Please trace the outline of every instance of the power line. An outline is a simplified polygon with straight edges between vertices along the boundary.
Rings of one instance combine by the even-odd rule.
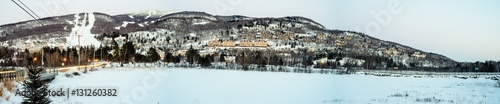
[[[33,14],[39,19],[41,18],[35,13],[27,6],[22,2],[23,1],[17,0],[25,7]]]
[[[47,9],[49,9],[43,0],[39,0],[41,1],[42,1],[42,2],[47,10],[48,10],[50,15],[52,16],[54,14],[49,10]]]
[[[33,18],[36,20],[39,20],[36,18],[26,10],[22,7],[16,2],[13,0],[11,1],[13,2],[19,7],[25,11],[27,13]]]
[[[55,10],[57,11],[60,16],[61,14],[57,8],[52,1],[53,0],[49,0],[52,4],[53,5]]]
[[[61,4],[68,15],[68,12],[61,0],[59,0]]]

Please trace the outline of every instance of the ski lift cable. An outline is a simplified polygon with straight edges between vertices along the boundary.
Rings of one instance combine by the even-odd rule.
[[[60,3],[63,7],[67,14],[69,13],[66,8],[62,1],[60,0],[59,1]]]
[[[25,9],[16,2],[13,0],[11,1],[13,2],[19,7],[31,16],[33,19],[38,20],[38,19],[31,14]]]
[[[49,10],[47,9],[50,9],[48,7],[43,0],[39,0],[42,1],[43,4],[45,8],[49,11],[49,13],[52,17],[53,15],[53,13]]]
[[[41,18],[27,6],[20,0],[17,0],[26,8],[39,19]]]
[[[60,16],[61,14],[57,8],[52,1],[53,0],[49,0],[54,7],[54,8],[57,12]]]

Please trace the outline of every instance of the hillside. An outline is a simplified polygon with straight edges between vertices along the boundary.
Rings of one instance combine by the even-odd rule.
[[[393,69],[406,68],[444,68],[456,66],[457,62],[440,54],[427,52],[393,42],[381,40],[359,32],[331,29],[327,29],[322,25],[308,18],[296,16],[273,18],[256,18],[238,15],[228,16],[221,16],[209,14],[204,12],[186,11],[177,12],[169,11],[143,11],[112,16],[104,13],[82,13],[44,18],[37,21],[33,20],[3,25],[0,26],[0,42],[2,46],[20,49],[46,46],[63,48],[77,46],[104,46],[111,45],[120,37],[125,37],[127,42],[132,42],[138,52],[152,48],[161,53],[168,49],[179,50],[185,50],[191,47],[213,53],[215,49],[237,50],[243,48],[262,50],[269,49],[282,53],[281,60],[294,60],[301,56],[308,56],[300,60],[309,60],[319,67],[323,64],[330,66],[333,62],[334,66],[353,67],[361,67],[371,69],[380,69],[389,68]],[[238,53],[227,53],[227,55],[237,57]],[[245,46],[248,42],[250,45]],[[307,64],[298,62],[303,65]]]

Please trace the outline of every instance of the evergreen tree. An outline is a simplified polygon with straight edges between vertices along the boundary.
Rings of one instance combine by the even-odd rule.
[[[165,51],[165,55],[164,62],[173,62],[174,58],[173,54],[169,51]]]
[[[155,62],[159,60],[160,58],[160,57],[155,48],[150,48],[148,52],[147,51],[148,57],[148,62]]]
[[[29,94],[25,94],[23,95],[24,97],[22,104],[49,104],[51,101],[48,96],[48,87],[47,82],[40,79],[41,73],[44,69],[42,68],[35,68],[32,63],[27,67],[28,77],[30,79],[25,80],[23,84],[24,88],[23,88],[25,92],[30,92]]]
[[[191,65],[194,64],[196,63],[194,62],[198,59],[196,58],[199,58],[199,54],[197,50],[193,49],[193,47],[191,46],[187,53],[187,59]]]
[[[219,60],[221,62],[225,62],[225,57],[226,55],[225,54],[221,54]]]

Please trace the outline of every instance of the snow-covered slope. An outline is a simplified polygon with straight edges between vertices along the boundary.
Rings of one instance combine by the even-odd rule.
[[[315,48],[315,50],[332,49],[337,49],[346,53],[353,53],[367,56],[386,57],[401,63],[407,67],[414,65],[427,65],[439,67],[448,67],[457,65],[455,61],[442,55],[426,52],[396,43],[378,39],[362,33],[350,31],[336,30],[325,29],[322,25],[308,18],[296,16],[277,18],[255,18],[238,15],[228,16],[220,16],[209,14],[204,12],[188,11],[177,12],[173,11],[140,11],[140,12],[117,15],[113,16],[102,13],[83,13],[46,18],[35,21],[29,21],[10,24],[0,26],[0,44],[14,48],[41,47],[49,44],[52,46],[74,46],[78,45],[78,35],[81,35],[80,40],[80,44],[85,46],[92,45],[99,46],[104,37],[110,38],[110,35],[121,35],[138,32],[145,32],[144,35],[153,34],[157,34],[155,38],[151,39],[140,38],[133,38],[135,44],[154,46],[162,44],[171,48],[185,49],[189,45],[195,45],[201,47],[214,37],[218,37],[226,39],[236,39],[236,43],[247,34],[252,34],[262,39],[262,33],[267,31],[272,39],[265,39],[268,43],[272,43],[272,47],[284,47],[282,49],[290,49],[295,46],[305,48]],[[198,34],[190,39],[186,37],[190,34]],[[425,57],[415,58],[411,56],[423,56]],[[324,36],[317,36],[322,33]],[[285,35],[295,35],[293,36],[283,36]],[[167,38],[171,40],[167,42]]]
[[[93,34],[92,35],[91,30],[94,26],[95,19],[94,14],[95,13],[84,13],[83,17],[77,14],[74,15],[75,17],[71,24],[74,24],[73,28],[71,30],[70,34],[66,37],[67,41],[68,44],[72,46],[80,45],[83,46],[89,46],[91,45],[96,46],[100,46],[100,41],[99,41],[95,38],[95,34]]]

